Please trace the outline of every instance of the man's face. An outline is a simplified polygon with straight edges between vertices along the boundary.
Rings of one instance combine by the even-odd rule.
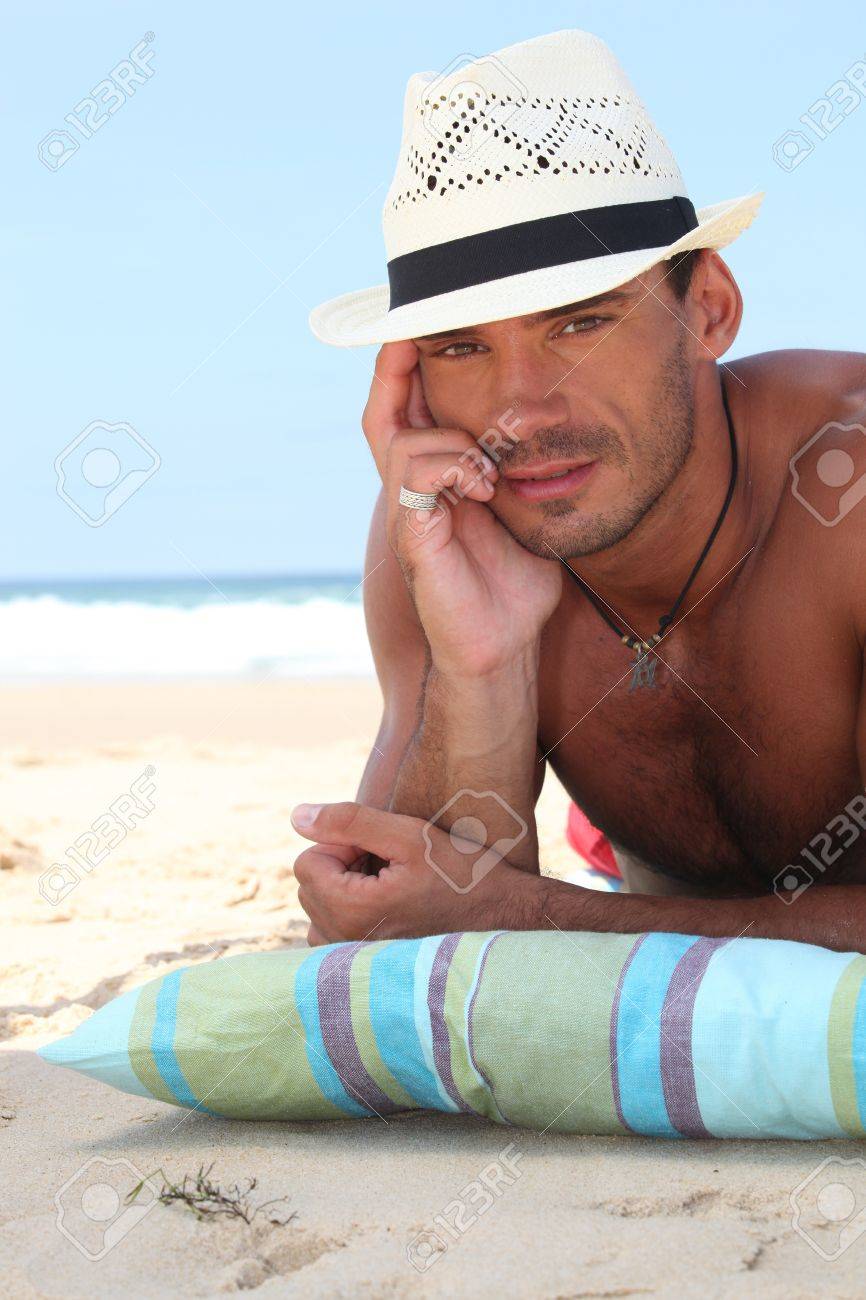
[[[658,268],[608,295],[565,308],[416,339],[426,400],[437,426],[463,428],[495,453],[501,476],[490,508],[514,536],[531,551],[549,558],[552,550],[564,558],[587,555],[613,546],[634,528],[678,474],[689,454],[693,433],[693,370],[688,334],[678,318],[684,311]]]

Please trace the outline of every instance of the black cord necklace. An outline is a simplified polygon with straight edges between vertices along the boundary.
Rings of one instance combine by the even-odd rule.
[[[627,647],[636,653],[629,691],[641,686],[655,687],[656,660],[648,654],[659,643],[674,620],[703,563],[707,556],[724,520],[734,493],[738,472],[738,454],[736,438],[724,380],[720,379],[721,394],[728,427],[731,455],[731,470],[727,493],[719,514],[703,548],[677,599],[669,611],[659,619],[658,631],[648,640],[630,636],[611,618],[604,605],[595,594],[563,559],[562,564],[605,621]]]

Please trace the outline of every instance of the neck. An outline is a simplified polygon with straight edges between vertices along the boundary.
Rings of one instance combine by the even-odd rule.
[[[682,470],[632,532],[614,546],[590,556],[577,558],[568,565],[608,607],[606,612],[628,632],[648,638],[657,630],[659,618],[674,606],[722,510],[731,478],[731,450],[718,366],[701,367],[695,394],[695,427],[692,448]],[[756,540],[759,517],[751,481],[751,460],[743,429],[743,407],[737,379],[728,373],[725,382],[738,448],[739,472],[724,520],[675,618],[679,618],[699,603],[704,614],[713,607],[713,596],[726,590],[725,575],[733,577],[739,564]]]

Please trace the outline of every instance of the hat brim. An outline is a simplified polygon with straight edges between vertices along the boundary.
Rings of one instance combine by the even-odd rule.
[[[670,246],[599,257],[526,272],[432,297],[389,311],[389,288],[387,284],[345,294],[320,304],[310,313],[309,324],[316,337],[330,345],[348,347],[399,341],[430,333],[514,317],[589,298],[625,283],[660,262],[692,248],[720,249],[734,240],[753,222],[765,194],[759,192],[697,210],[698,226]]]

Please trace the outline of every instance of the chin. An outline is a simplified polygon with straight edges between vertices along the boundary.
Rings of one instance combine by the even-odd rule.
[[[604,551],[615,545],[631,532],[641,515],[597,511],[592,513],[578,509],[566,501],[546,503],[543,512],[532,512],[543,517],[517,520],[501,519],[502,523],[525,549],[544,558],[574,559]]]

